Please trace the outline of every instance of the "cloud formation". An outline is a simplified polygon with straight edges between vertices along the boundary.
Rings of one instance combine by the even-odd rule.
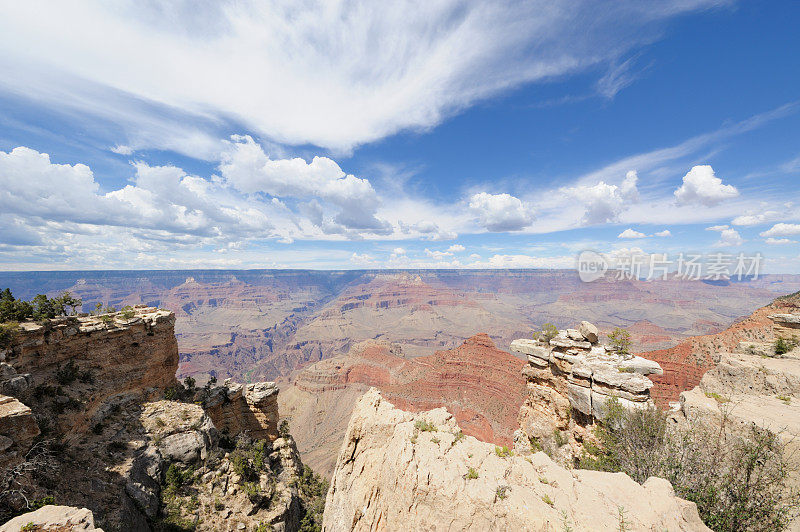
[[[496,194],[481,192],[471,196],[469,204],[470,209],[475,213],[479,220],[480,225],[489,231],[498,232],[517,231],[529,226],[534,221],[533,210],[519,199],[506,193]]]
[[[732,185],[723,184],[721,179],[715,176],[714,171],[710,165],[699,165],[693,167],[683,178],[683,183],[674,193],[677,203],[683,205],[698,204],[708,206],[712,206],[739,195],[739,191]]]
[[[297,4],[286,0],[232,0],[204,3],[202,10],[192,1],[129,3],[91,0],[77,4],[31,0],[7,5],[0,20],[0,69],[16,73],[0,80],[1,89],[49,105],[64,106],[126,126],[129,139],[119,139],[122,146],[147,147],[148,132],[155,143],[169,140],[172,149],[208,154],[216,149],[207,128],[233,122],[278,142],[299,145],[308,143],[343,152],[407,129],[429,128],[477,101],[520,85],[606,66],[610,72],[598,86],[602,94],[613,94],[630,82],[629,63],[618,59],[629,51],[659,38],[664,22],[679,15],[728,2],[724,0],[641,1],[629,0],[600,4],[589,0],[549,2],[544,10],[540,4],[516,0],[494,2],[435,0],[424,2],[325,2]],[[128,114],[119,100],[140,102],[138,115]]]

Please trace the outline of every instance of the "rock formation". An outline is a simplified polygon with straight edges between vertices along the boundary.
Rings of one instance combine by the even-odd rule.
[[[518,455],[463,435],[453,417],[442,408],[415,414],[396,409],[373,388],[362,397],[356,405],[341,449],[326,503],[323,530],[331,532],[373,530],[648,530],[693,531],[709,530],[701,522],[694,504],[675,497],[667,480],[652,478],[641,486],[623,474],[564,469],[542,453]]]
[[[527,383],[527,395],[519,414],[519,424],[524,436],[535,446],[548,445],[554,441],[558,444],[552,449],[568,460],[580,454],[580,443],[587,435],[586,428],[606,416],[608,400],[613,396],[625,408],[639,408],[652,404],[649,391],[653,384],[646,376],[663,373],[658,364],[644,358],[618,353],[608,346],[599,344],[597,328],[584,320],[578,328],[560,331],[551,339],[536,340],[526,339],[513,340],[511,351],[527,356],[528,363],[523,370]]]
[[[217,429],[233,437],[245,431],[252,439],[268,439],[273,442],[278,436],[277,424],[278,420],[278,389],[274,382],[262,382],[242,385],[227,378],[223,386],[212,389],[205,401],[205,408]]]
[[[19,462],[30,448],[34,440],[41,432],[30,408],[14,398],[0,395],[0,468],[9,466]]]

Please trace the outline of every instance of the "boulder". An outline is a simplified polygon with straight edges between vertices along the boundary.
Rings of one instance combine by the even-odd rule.
[[[594,344],[594,343],[598,342],[598,330],[596,326],[591,323],[587,321],[582,321],[579,326],[579,332],[585,339]]]
[[[0,532],[19,532],[23,530],[62,531],[97,531],[102,532],[102,529],[95,527],[93,515],[91,511],[85,508],[78,508],[66,506],[47,505],[37,510],[20,515],[0,526]]]

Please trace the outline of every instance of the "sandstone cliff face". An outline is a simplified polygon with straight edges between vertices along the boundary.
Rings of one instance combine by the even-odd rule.
[[[98,408],[115,397],[128,397],[142,399],[163,393],[164,389],[178,384],[175,375],[178,365],[178,348],[174,333],[175,316],[171,312],[148,307],[136,307],[134,318],[126,320],[117,312],[107,324],[96,316],[59,318],[46,325],[31,323],[20,323],[20,330],[9,347],[0,352],[0,361],[8,364],[17,375],[4,380],[4,390],[11,386],[17,389],[16,395],[24,401],[39,401],[39,398],[59,394],[56,388],[71,384],[74,395],[62,401],[64,405],[81,402],[81,409],[69,408],[67,414],[56,418],[63,432],[85,432],[98,414]],[[13,381],[22,377],[26,380],[24,386],[14,386]]]
[[[649,530],[696,531],[708,530],[700,520],[694,504],[675,497],[667,480],[652,478],[641,486],[625,475],[564,469],[542,453],[524,456],[497,452],[496,447],[462,434],[452,416],[442,409],[415,414],[396,409],[373,388],[356,403],[340,453],[326,503],[323,530],[333,532],[352,530],[561,530]]]
[[[31,410],[24,404],[12,397],[0,395],[0,468],[8,466],[21,460],[26,452],[30,449],[35,437],[40,434],[40,430]]]

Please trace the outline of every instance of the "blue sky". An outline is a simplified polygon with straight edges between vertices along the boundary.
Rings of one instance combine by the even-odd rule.
[[[576,254],[586,248],[610,254],[763,253],[765,271],[800,273],[800,4],[789,1],[761,2],[686,0],[671,2],[460,2],[441,0],[421,3],[285,2],[15,3],[0,21],[0,268],[11,270],[122,268],[260,268],[573,267]]]

